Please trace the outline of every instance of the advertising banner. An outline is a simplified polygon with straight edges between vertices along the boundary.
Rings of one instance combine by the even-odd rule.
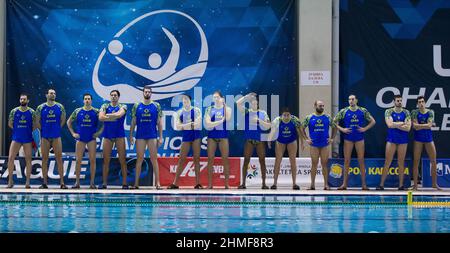
[[[450,159],[437,159],[437,183],[439,187],[450,187]],[[422,186],[425,187],[432,187],[431,171],[431,167],[430,160],[428,159],[422,159]]]
[[[173,183],[179,158],[162,157],[158,159],[160,178],[160,182],[161,186],[167,186]],[[184,165],[182,165],[183,169],[181,173],[178,185],[181,186],[196,186],[194,164],[192,157],[188,157]],[[229,160],[230,169],[229,184],[230,187],[236,187],[240,184],[241,178],[241,169],[240,158],[230,157]],[[216,186],[220,187],[224,186],[225,178],[224,173],[224,169],[221,158],[215,158],[213,165],[213,186],[216,187]],[[200,182],[205,189],[208,185],[207,158],[203,156],[200,160]]]
[[[311,180],[311,158],[296,158],[297,171],[296,182],[300,185],[310,184]],[[248,167],[247,174],[246,185],[251,186],[261,186],[261,170],[259,160],[257,157],[251,157],[250,163]],[[292,187],[292,177],[291,166],[288,158],[286,157],[282,159],[280,168],[280,172],[278,178],[277,186],[282,187]],[[269,187],[273,184],[274,172],[275,158],[266,158],[266,168],[267,172],[266,179],[266,183]],[[316,178],[316,185],[323,185],[323,179],[322,170],[319,162]],[[241,158],[242,165],[244,158]]]
[[[379,186],[381,179],[382,171],[384,164],[384,159],[365,159],[366,175],[366,185],[373,188]],[[337,187],[342,186],[344,169],[344,159],[330,159],[329,164],[330,168],[329,177],[329,185],[332,187]],[[361,170],[357,159],[352,159],[350,163],[348,183],[348,187],[361,187]],[[384,186],[387,187],[399,187],[399,181],[397,160],[394,160],[389,168],[388,173]],[[404,184],[405,187],[411,187],[412,171],[412,161],[408,159],[405,161]]]
[[[63,158],[64,183],[69,186],[74,184],[76,179],[75,172],[76,161],[74,157],[67,156]],[[26,163],[24,157],[17,157],[14,162],[14,168],[13,173],[14,183],[18,185],[24,185],[26,181]],[[122,185],[122,177],[120,164],[117,158],[111,158],[108,179],[108,185]],[[149,159],[145,159],[142,165],[140,177],[140,186],[153,186],[153,172],[151,163]],[[32,158],[31,185],[39,185],[43,183],[42,170],[42,162],[41,158]],[[59,176],[56,162],[54,158],[49,158],[48,175],[48,185],[59,185],[60,174]],[[89,160],[85,158],[81,162],[80,179],[80,184],[83,185],[89,186],[91,173],[90,172]],[[135,179],[135,174],[136,158],[127,158],[127,181],[128,185],[134,185]],[[7,184],[9,174],[7,169],[8,161],[7,157],[0,157],[0,184]],[[103,158],[96,158],[96,164],[95,183],[97,186],[102,184],[102,174]]]

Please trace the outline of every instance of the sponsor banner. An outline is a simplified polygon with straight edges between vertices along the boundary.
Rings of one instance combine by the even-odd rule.
[[[450,159],[437,159],[437,184],[441,187],[450,187]],[[432,185],[431,172],[431,167],[430,160],[428,159],[422,159],[422,183],[423,187],[431,187]]]
[[[63,157],[63,167],[65,184],[70,185],[74,184],[76,178],[75,173],[76,161],[74,157],[66,156],[68,157]],[[120,164],[118,158],[111,158],[108,180],[108,185],[122,185],[122,177]],[[17,157],[14,162],[15,167],[13,172],[14,178],[14,183],[20,185],[26,183],[26,163],[24,157]],[[149,186],[153,185],[153,172],[150,160],[146,158],[143,163],[140,178],[140,186]],[[42,163],[41,158],[34,157],[32,160],[31,185],[37,185],[42,184]],[[49,159],[48,176],[48,185],[59,185],[60,174],[59,176],[55,159],[53,157]],[[91,177],[89,159],[85,158],[81,161],[80,184],[83,185],[90,185],[90,175]],[[136,158],[127,158],[127,183],[130,185],[134,184],[135,178],[135,174]],[[7,168],[8,161],[7,157],[0,157],[0,184],[7,184],[9,174]],[[98,185],[102,183],[102,176],[103,158],[97,158],[96,161],[95,184]]]
[[[297,173],[296,180],[297,184],[309,184],[311,181],[311,158],[297,158],[296,161],[297,169]],[[261,170],[259,160],[257,157],[251,157],[247,172],[246,183],[247,186],[261,186],[262,181],[261,176]],[[279,186],[292,186],[292,177],[291,166],[288,157],[284,157],[281,162],[280,171],[277,184]],[[275,158],[266,158],[266,171],[267,169],[266,184],[269,186],[273,184]],[[316,184],[323,184],[322,168],[319,161],[318,169],[316,177]],[[241,164],[243,164],[244,158],[241,158]]]
[[[158,158],[160,181],[161,186],[168,186],[173,182],[177,168],[177,165],[179,158],[160,157]],[[181,186],[194,186],[196,182],[195,177],[194,163],[192,157],[188,157],[183,167],[182,173],[181,173],[178,185]],[[230,157],[229,160],[230,169],[229,186],[234,187],[238,186],[241,181],[241,169],[240,158]],[[224,186],[224,169],[221,158],[215,158],[213,165],[213,186]],[[200,182],[205,188],[208,184],[207,157],[200,157]]]
[[[381,159],[365,159],[366,175],[366,183],[368,187],[375,187],[380,184],[383,166],[385,160],[380,158]],[[344,169],[344,159],[329,159],[329,165],[330,169],[329,174],[329,185],[332,187],[337,187],[342,186]],[[349,172],[348,187],[361,187],[361,171],[357,159],[352,159],[350,163]],[[399,183],[397,160],[394,160],[389,168],[388,175],[385,182],[385,187],[398,187]],[[411,184],[412,172],[412,161],[408,158],[405,162],[404,186],[408,188]]]

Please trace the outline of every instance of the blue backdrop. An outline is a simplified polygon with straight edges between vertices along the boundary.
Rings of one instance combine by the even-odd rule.
[[[17,106],[20,92],[32,93],[30,106],[36,108],[38,104],[45,102],[45,93],[48,88],[56,88],[57,100],[65,106],[68,115],[82,105],[82,93],[89,92],[93,94],[94,106],[98,107],[109,98],[109,91],[116,87],[122,92],[121,101],[127,103],[129,110],[125,125],[130,125],[132,104],[142,98],[140,87],[153,84],[154,96],[168,114],[182,105],[171,106],[172,97],[177,94],[185,93],[197,98],[196,104],[204,110],[206,105],[199,104],[199,100],[219,89],[226,95],[245,94],[252,91],[269,96],[268,103],[272,102],[270,95],[280,95],[281,106],[290,106],[294,114],[298,113],[297,40],[297,24],[294,0],[235,0],[231,1],[191,0],[124,1],[104,0],[77,1],[63,0],[47,1],[43,0],[8,0],[7,5],[7,62],[6,66],[7,90],[7,111]],[[165,144],[158,150],[161,155],[169,156],[177,153],[180,144],[179,133],[171,130],[171,117],[166,117]],[[242,156],[242,141],[243,131],[233,131],[230,138],[231,156]],[[63,131],[63,149],[67,152],[73,151],[75,142],[65,127]],[[201,88],[201,94],[194,94],[194,89]],[[9,146],[9,139],[4,145]],[[202,155],[207,156],[204,149]]]
[[[449,85],[450,79],[450,1],[442,0],[431,1],[423,0],[382,0],[376,1],[354,0],[340,0],[340,107],[348,106],[348,95],[353,94],[358,96],[360,105],[367,108],[378,122],[366,135],[366,153],[368,157],[384,157],[387,128],[384,119],[384,113],[385,109],[392,106],[391,102],[395,93],[403,95],[404,106],[410,111],[416,108],[416,95],[424,95],[427,100],[427,106],[435,111],[436,128],[434,132],[434,140],[437,147],[438,157],[448,157],[450,150],[448,143],[448,136],[450,129],[450,89]],[[408,153],[407,157],[412,157],[412,132]]]

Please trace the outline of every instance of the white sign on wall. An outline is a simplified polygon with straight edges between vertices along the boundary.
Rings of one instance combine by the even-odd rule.
[[[329,85],[331,84],[331,80],[330,75],[331,77],[330,71],[301,71],[301,85]]]

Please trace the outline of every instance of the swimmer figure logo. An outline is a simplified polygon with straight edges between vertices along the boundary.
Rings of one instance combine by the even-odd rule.
[[[182,94],[195,86],[203,76],[206,69],[208,58],[208,47],[206,37],[201,27],[196,20],[185,13],[173,10],[159,10],[144,14],[127,24],[114,36],[113,40],[109,42],[108,47],[103,49],[95,64],[92,77],[92,81],[93,87],[96,93],[105,100],[109,101],[109,91],[116,89],[122,93],[121,102],[126,103],[133,103],[138,102],[142,95],[143,87],[136,87],[132,85],[124,83],[120,83],[109,85],[103,85],[99,78],[99,68],[104,56],[108,52],[123,66],[134,73],[143,77],[152,82],[149,86],[152,88],[152,100],[159,100],[176,96]],[[174,14],[182,16],[186,18],[194,24],[197,29],[200,36],[201,46],[200,53],[197,62],[176,72],[180,54],[180,47],[179,43],[172,33],[166,28],[161,26],[161,29],[170,41],[172,45],[169,55],[165,63],[162,63],[161,56],[157,53],[152,53],[148,58],[150,69],[141,68],[130,63],[119,56],[123,51],[123,45],[120,40],[120,36],[135,24],[140,21],[148,17],[161,14]]]

